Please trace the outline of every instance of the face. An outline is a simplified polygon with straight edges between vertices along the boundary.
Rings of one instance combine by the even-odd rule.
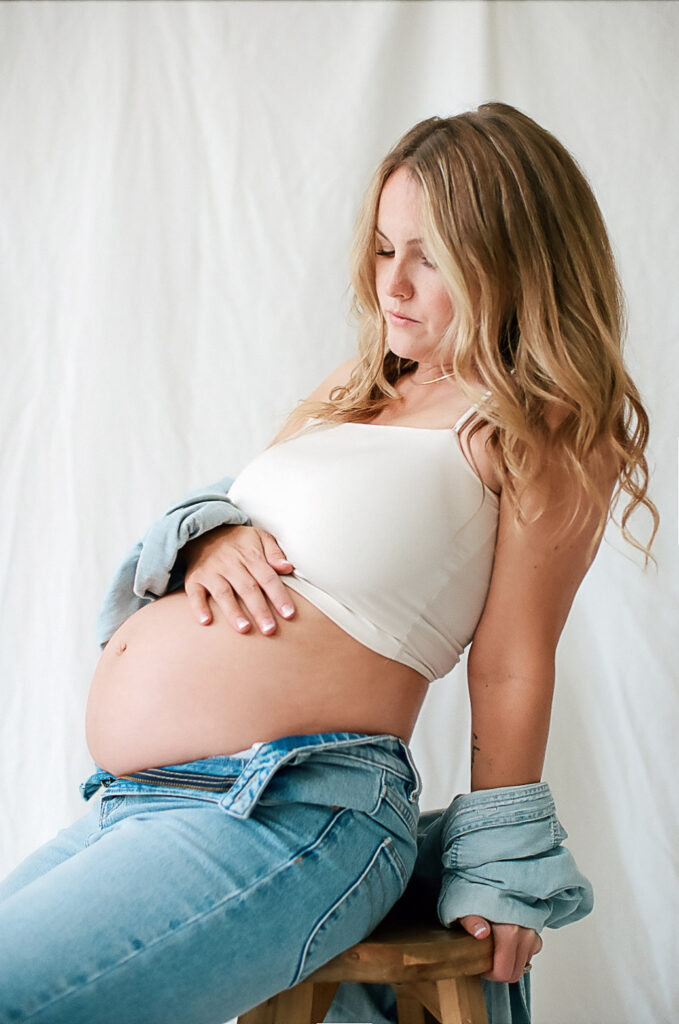
[[[436,347],[453,316],[453,307],[438,270],[428,258],[424,247],[421,208],[421,187],[404,166],[391,173],[384,186],[379,201],[375,241],[376,257],[376,290],[387,327],[387,342],[392,352],[405,358],[412,359],[425,366],[440,366],[440,358],[435,354]]]

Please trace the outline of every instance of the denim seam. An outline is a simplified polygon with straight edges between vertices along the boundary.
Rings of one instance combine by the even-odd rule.
[[[168,787],[160,785],[131,789],[116,789],[111,792],[111,787],[102,797],[102,803],[107,800],[114,799],[168,797],[218,805],[224,794],[208,790],[198,790],[180,786]]]
[[[390,797],[389,790],[387,789],[384,794],[384,800],[399,818],[410,832],[416,827],[417,818],[413,813],[408,817],[398,804]]]
[[[390,839],[384,850],[385,855],[392,861],[392,865],[399,875],[402,881],[403,891],[407,885],[412,873],[414,866],[414,857],[413,860],[413,865],[409,871],[399,852],[395,843]]]
[[[503,804],[546,799],[552,799],[548,783],[544,782],[503,787],[487,790],[476,790],[469,793],[459,794],[456,800],[462,804],[467,803],[473,806],[491,803],[499,806]]]
[[[380,740],[394,740],[388,733],[368,738],[363,736],[313,745],[294,747],[282,756],[271,757],[271,753],[257,764],[259,750],[248,763],[230,791],[222,798],[221,805],[228,814],[239,819],[247,819],[264,791],[273,777],[280,769],[294,761],[300,755],[311,756],[316,753],[324,753],[328,751],[336,751],[344,756],[347,748],[366,744]],[[360,757],[356,759],[364,766],[377,766],[374,759]]]
[[[456,797],[452,807],[455,817],[472,816],[480,814],[492,814],[500,810],[522,805],[528,809],[536,805],[546,813],[554,813],[555,806],[553,798],[549,793],[517,794],[512,796],[508,795],[501,797],[495,796],[471,800],[478,795],[477,792]]]
[[[542,813],[527,809],[523,811],[507,811],[501,815],[478,816],[478,819],[473,821],[449,823],[447,835],[449,841],[471,833],[512,825],[546,823],[553,829],[556,816],[551,813]]]
[[[117,796],[113,795],[107,804],[102,800],[100,805],[98,819],[98,826],[95,834],[99,835],[116,823],[110,821],[111,815],[114,810],[120,803],[123,799],[122,795]]]
[[[325,924],[337,911],[356,889],[360,885],[362,884],[382,853],[387,851],[388,847],[393,847],[393,842],[388,836],[380,844],[359,876],[332,905],[318,922],[308,938],[300,957],[300,961],[289,987],[294,986],[299,980],[304,971],[311,946]],[[398,866],[392,862],[393,869],[398,871]]]
[[[282,872],[297,864],[300,858],[309,855],[320,845],[346,811],[336,813],[318,836],[302,850],[272,871],[253,882],[250,886],[240,889],[219,901],[207,910],[198,913],[188,918],[177,928],[167,930],[140,949],[133,951],[126,956],[120,958],[114,963],[90,977],[84,985],[74,986],[50,999],[21,1019],[28,1021],[38,1016],[45,1010],[76,992],[80,992],[101,978],[170,937],[176,936],[185,928],[203,920],[232,900],[241,898],[269,881]],[[391,839],[387,838],[381,844],[391,843]],[[360,878],[365,877],[365,871]]]
[[[551,798],[538,797],[533,799],[517,799],[466,807],[453,806],[453,817],[462,818],[495,815],[506,813],[521,812],[547,815],[555,813],[555,804]]]
[[[380,759],[376,759],[360,757],[353,753],[345,753],[342,751],[339,757],[333,759],[341,762],[344,760],[356,763],[364,767],[377,767],[390,773],[401,780],[412,784],[413,778],[412,774],[406,771],[401,771],[388,764],[383,763]],[[303,760],[308,759],[305,756]],[[326,754],[326,751],[321,752]]]

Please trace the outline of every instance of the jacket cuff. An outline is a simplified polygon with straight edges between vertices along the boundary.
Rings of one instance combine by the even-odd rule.
[[[477,914],[493,921],[518,924],[539,931],[544,927],[557,928],[582,918],[593,909],[592,885],[579,870],[571,854],[562,844],[568,835],[556,816],[553,799],[547,782],[526,785],[485,790],[458,796],[444,814],[441,851],[443,875],[438,904],[439,917],[446,926],[465,914]]]
[[[234,478],[226,477],[209,487],[189,494],[182,502],[173,506],[148,529],[143,539],[133,547],[118,568],[105,596],[98,618],[96,632],[98,644],[103,647],[122,623],[140,608],[168,592],[183,586],[183,573],[173,571],[178,552],[189,541],[221,525],[248,525],[251,521],[226,495]]]

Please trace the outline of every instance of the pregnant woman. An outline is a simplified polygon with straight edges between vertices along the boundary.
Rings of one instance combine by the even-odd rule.
[[[356,226],[352,282],[359,325],[358,357],[338,368],[292,415],[277,438],[230,485],[187,500],[155,525],[113,582],[101,621],[104,649],[93,679],[87,710],[87,739],[98,769],[82,788],[87,799],[104,786],[96,808],[22,863],[0,887],[0,1020],[68,1024],[219,1024],[295,982],[371,931],[404,890],[415,861],[418,778],[407,746],[430,682],[449,672],[473,638],[467,666],[472,715],[472,793],[463,798],[487,816],[508,797],[516,806],[515,857],[558,861],[562,834],[556,824],[551,849],[529,851],[521,809],[545,794],[541,778],[553,692],[555,649],[575,594],[596,552],[615,495],[627,492],[622,524],[640,503],[657,515],[646,493],[648,419],[621,359],[621,295],[602,217],[584,177],[563,147],[532,120],[507,105],[492,103],[464,115],[421,121],[400,140],[376,171]],[[494,935],[495,954],[488,980],[516,982],[542,945],[538,932],[552,912],[548,895],[530,894],[524,908],[498,885],[453,872],[447,912],[475,936]]]

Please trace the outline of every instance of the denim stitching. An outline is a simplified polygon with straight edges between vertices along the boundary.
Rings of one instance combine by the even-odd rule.
[[[304,971],[309,954],[310,947],[320,932],[323,926],[366,878],[382,852],[387,852],[387,848],[393,847],[393,841],[387,836],[380,844],[361,874],[332,906],[326,912],[312,931],[305,945],[300,958],[300,962],[289,987],[296,985]],[[392,862],[392,866],[397,870],[397,866]],[[401,875],[403,886],[406,883]]]
[[[246,766],[229,793],[222,798],[221,804],[225,811],[236,818],[247,819],[255,806],[259,797],[278,770],[303,753],[308,756],[330,750],[341,752],[344,757],[346,748],[395,738],[387,734],[377,736],[361,736],[293,747],[284,754],[271,751],[268,756],[258,757],[259,751]],[[356,758],[363,764],[370,763],[370,758]]]
[[[384,793],[384,800],[399,818],[409,831],[413,830],[417,821],[417,816],[411,813],[408,818],[406,815],[410,809],[403,809],[392,799],[388,790]]]

